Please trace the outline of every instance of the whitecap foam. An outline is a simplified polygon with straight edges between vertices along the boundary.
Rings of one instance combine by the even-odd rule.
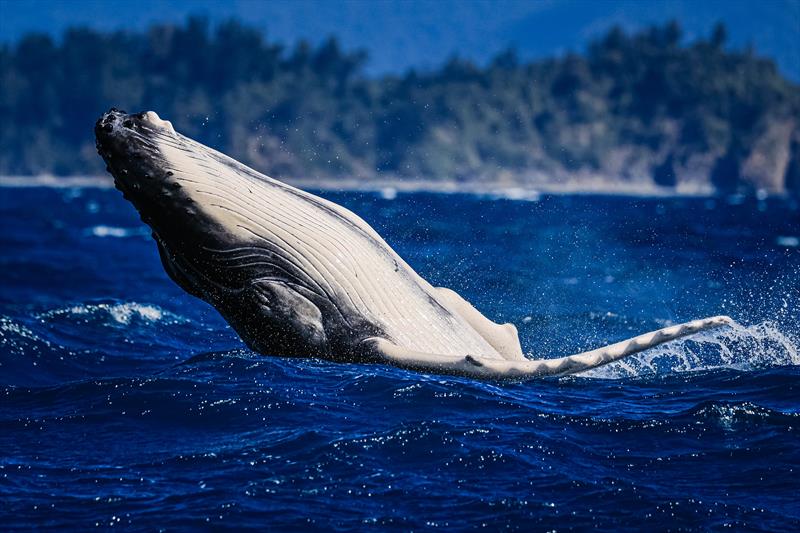
[[[115,324],[128,325],[134,320],[139,320],[151,323],[159,322],[166,319],[170,322],[181,322],[186,321],[179,316],[164,310],[155,305],[132,302],[121,303],[81,304],[66,308],[53,310],[40,314],[40,318],[49,318],[79,316],[100,316],[104,315],[111,319]]]
[[[661,345],[610,364],[579,374],[583,377],[614,379],[660,374],[698,371],[728,368],[744,371],[777,366],[800,365],[800,339],[781,330],[775,322],[767,321],[746,327],[737,323],[721,328],[705,331],[687,338]]]
[[[793,236],[779,236],[774,240],[778,246],[790,248],[795,248],[800,247],[800,238]]]
[[[147,235],[147,231],[143,228],[126,228],[103,225],[96,225],[86,231],[91,235],[102,238],[108,237],[123,238],[134,236],[138,236]]]
[[[396,199],[397,195],[397,189],[393,187],[385,187],[380,190],[381,197],[386,200],[392,200]]]
[[[114,319],[116,321],[121,324],[128,324],[135,315],[142,319],[151,322],[156,322],[162,319],[163,313],[159,308],[151,305],[146,305],[131,303],[125,304],[116,304],[105,308]]]
[[[85,188],[92,188],[109,189],[113,188],[113,181],[109,177],[101,176],[63,176],[41,175],[33,176],[0,176],[0,187],[7,188],[41,188],[62,189]]]

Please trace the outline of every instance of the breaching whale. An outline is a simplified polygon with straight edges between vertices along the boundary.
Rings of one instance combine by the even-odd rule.
[[[432,286],[420,276],[362,219],[343,207],[273,179],[180,134],[153,111],[131,115],[113,108],[99,119],[95,127],[97,147],[117,185],[152,230],[165,271],[182,289],[214,306],[253,351],[274,356],[313,357],[342,362],[378,362],[431,373],[453,374],[486,379],[521,379],[581,372],[705,329],[730,323],[731,318],[720,316],[675,325],[580,354],[554,359],[530,359],[523,354],[514,325],[493,323],[452,290]]]

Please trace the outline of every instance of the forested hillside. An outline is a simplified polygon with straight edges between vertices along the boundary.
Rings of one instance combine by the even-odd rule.
[[[748,51],[725,48],[725,29],[720,25],[707,37],[687,44],[675,22],[630,36],[615,28],[581,53],[533,62],[520,62],[511,49],[483,67],[456,57],[435,70],[374,79],[363,75],[366,52],[342,50],[334,39],[315,49],[302,42],[290,47],[267,40],[260,32],[234,21],[212,27],[203,19],[190,19],[183,27],[157,26],[144,33],[105,33],[73,28],[55,42],[47,36],[31,35],[0,49],[0,174],[33,174],[82,175],[103,173],[102,162],[95,152],[92,129],[97,116],[112,106],[134,111],[152,109],[173,122],[178,130],[274,176],[288,178],[408,178],[434,180],[481,181],[532,185],[568,183],[588,187],[606,184],[660,185],[685,191],[712,186],[721,191],[763,189],[775,192],[800,192],[800,88],[783,78],[773,63]]]

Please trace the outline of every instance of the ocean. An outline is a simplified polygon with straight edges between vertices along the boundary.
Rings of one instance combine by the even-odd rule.
[[[0,528],[179,530],[211,529],[308,530],[521,530],[799,530],[800,519],[800,205],[793,199],[748,197],[649,197],[545,194],[522,200],[495,195],[376,192],[320,192],[363,216],[425,279],[456,290],[492,319],[516,324],[525,352],[536,358],[563,356],[679,322],[719,314],[731,315],[738,324],[657,348],[582,375],[506,384],[422,374],[389,367],[260,356],[250,352],[210,306],[182,292],[164,273],[148,230],[116,190],[101,187],[9,186],[0,186]]]

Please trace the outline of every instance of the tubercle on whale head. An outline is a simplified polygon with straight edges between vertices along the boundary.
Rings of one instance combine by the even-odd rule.
[[[142,120],[150,124],[154,127],[163,129],[173,134],[176,134],[174,127],[170,121],[161,119],[157,113],[153,111],[148,111],[141,114]]]
[[[160,129],[172,134],[177,134],[171,122],[167,120],[163,120],[155,111],[150,111],[134,114],[129,114],[122,110],[115,108],[111,108],[108,112],[104,113],[98,120],[95,127],[95,131],[96,135],[101,132],[112,133],[117,122],[122,122],[122,126],[126,128],[133,128],[137,125],[144,125],[154,129]]]
[[[145,197],[152,201],[158,196],[175,188],[169,177],[173,174],[165,169],[157,146],[156,137],[160,135],[177,136],[171,122],[163,120],[153,111],[135,114],[128,114],[124,111],[113,108],[101,116],[95,124],[96,149],[106,163],[106,169],[114,178],[116,187],[121,190],[127,199],[135,203]]]
[[[156,239],[164,249],[181,255],[186,261],[195,259],[203,247],[224,248],[233,242],[224,226],[220,225],[212,215],[212,208],[198,201],[196,180],[201,181],[205,178],[203,167],[179,166],[186,161],[180,159],[176,162],[176,156],[193,162],[192,154],[202,152],[202,147],[195,146],[186,138],[176,133],[170,122],[162,119],[153,111],[131,114],[112,108],[100,117],[95,126],[98,153],[103,157],[116,186],[135,207],[144,223],[150,226]]]
[[[176,221],[174,214],[176,209],[191,210],[191,200],[181,194],[181,185],[167,163],[159,147],[159,141],[165,137],[179,139],[170,121],[162,120],[154,111],[132,114],[113,108],[101,116],[95,124],[95,131],[97,150],[107,164],[106,169],[114,178],[114,184],[136,208],[144,222],[155,230],[162,231]]]
[[[94,129],[98,153],[106,160],[117,155],[140,156],[151,155],[155,147],[152,141],[153,136],[161,136],[178,137],[176,132],[170,121],[163,120],[153,111],[134,114],[129,114],[116,108],[112,108],[98,119]]]

